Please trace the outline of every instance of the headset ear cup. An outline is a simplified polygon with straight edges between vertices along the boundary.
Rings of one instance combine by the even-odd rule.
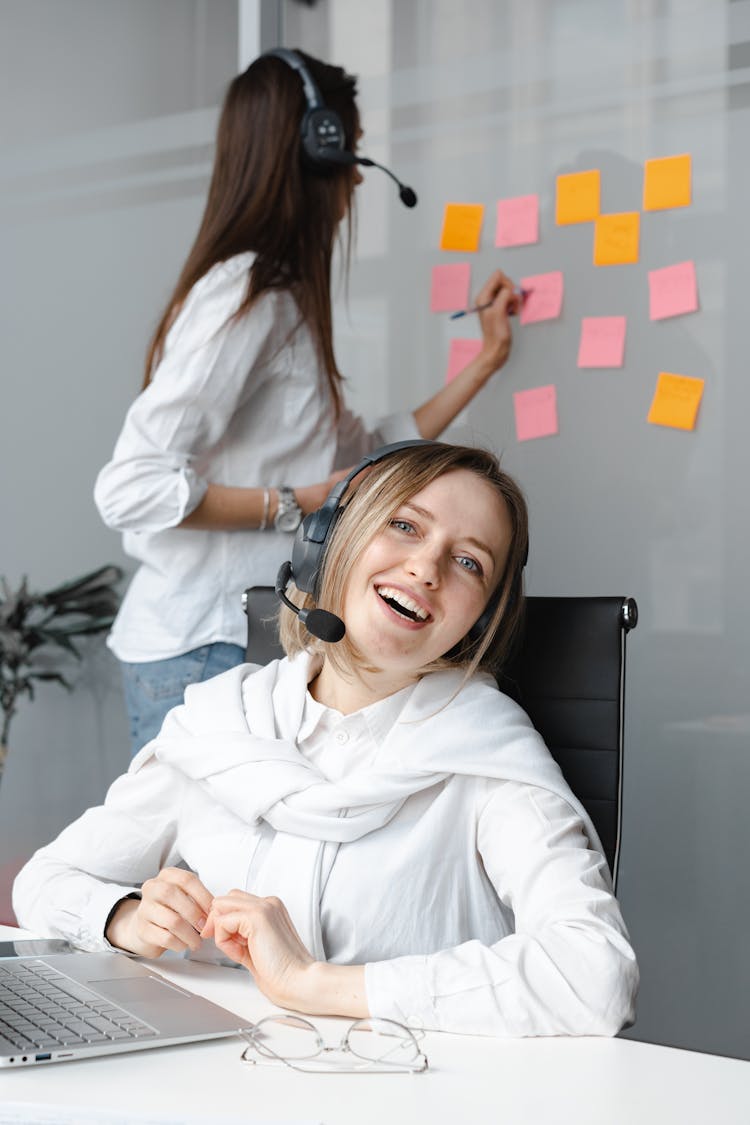
[[[297,531],[292,549],[292,578],[298,590],[305,593],[310,593],[317,600],[323,560],[332,534],[343,508],[324,506],[304,518]]]
[[[301,142],[305,159],[310,166],[319,170],[332,171],[337,166],[322,155],[327,151],[340,151],[346,148],[345,133],[342,121],[337,113],[329,108],[320,106],[308,108],[303,118],[301,126]]]

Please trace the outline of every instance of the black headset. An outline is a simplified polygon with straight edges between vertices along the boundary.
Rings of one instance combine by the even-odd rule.
[[[311,594],[316,601],[319,597],[324,557],[339,518],[345,509],[342,499],[352,480],[364,470],[405,449],[435,443],[421,439],[411,439],[384,445],[363,458],[331,491],[321,507],[304,517],[295,535],[291,560],[282,564],[276,579],[275,591],[280,600],[295,613],[311,634],[326,642],[339,642],[345,634],[345,624],[336,614],[316,608],[299,609],[285,594],[291,580],[301,592]],[[469,644],[478,642],[490,625],[500,597],[499,587],[467,635]],[[511,602],[517,595],[516,586],[521,584],[519,579],[511,593]],[[528,555],[527,542],[524,566]]]
[[[405,185],[386,167],[367,157],[362,157],[347,149],[344,126],[338,113],[326,106],[319,89],[303,59],[294,49],[276,48],[264,53],[283,61],[300,75],[307,106],[301,122],[301,139],[304,158],[309,167],[320,172],[330,172],[334,165],[358,165],[380,168],[398,185],[400,199],[408,207],[414,207],[418,199],[413,189]]]

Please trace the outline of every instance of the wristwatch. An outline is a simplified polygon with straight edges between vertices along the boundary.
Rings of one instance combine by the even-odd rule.
[[[276,530],[284,532],[294,532],[298,528],[303,516],[302,511],[297,502],[293,489],[287,486],[282,486],[277,489],[278,495],[278,506],[274,521],[274,526]]]

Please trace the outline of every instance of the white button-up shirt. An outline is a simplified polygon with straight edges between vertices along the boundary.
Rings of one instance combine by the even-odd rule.
[[[434,1029],[505,1036],[615,1033],[632,1020],[639,973],[602,855],[590,842],[575,799],[562,781],[549,787],[502,779],[500,769],[491,777],[455,773],[411,794],[380,828],[333,846],[335,856],[317,895],[324,956],[337,963],[364,964],[370,1013]],[[287,878],[291,899],[301,876],[297,868],[269,875],[268,858],[276,843],[306,843],[272,828],[267,819],[245,820],[239,814],[253,774],[244,772],[243,737],[233,719],[228,743],[204,737],[235,705],[224,685],[241,683],[248,725],[248,669],[239,669],[189,690],[179,729],[198,736],[194,751],[201,778],[179,768],[179,754],[169,765],[144,748],[128,774],[113,783],[103,806],[90,810],[29,862],[15,882],[14,907],[20,924],[95,949],[105,947],[104,926],[114,903],[164,866],[185,860],[214,895],[238,887],[287,899],[275,880]],[[263,694],[281,729],[297,713],[295,744],[286,743],[328,781],[341,786],[367,777],[376,788],[378,772],[402,761],[420,771],[420,725],[403,720],[417,689],[409,688],[347,717],[324,707],[308,696],[296,662],[281,661],[273,690]],[[521,710],[490,687],[479,684],[456,719],[462,693],[441,709],[436,721],[454,746],[457,723],[464,738],[457,753],[472,756],[473,734],[492,728],[497,761],[536,760],[540,782],[552,775],[544,768],[546,750]],[[438,673],[424,678],[425,714],[433,713],[442,700],[428,695]],[[272,759],[266,759],[258,783],[274,785]],[[291,909],[292,918],[302,932],[306,920]],[[405,728],[397,749],[391,734]],[[226,805],[217,798],[223,783]],[[212,790],[212,770],[220,786]]]
[[[194,286],[167,337],[164,354],[148,387],[135,399],[127,415],[111,461],[102,469],[95,484],[95,500],[106,525],[123,533],[124,551],[139,562],[108,641],[119,659],[136,662],[168,658],[216,641],[245,645],[246,627],[240,595],[248,585],[273,585],[280,564],[289,557],[291,537],[273,530],[220,531],[177,528],[181,522],[200,503],[209,482],[227,486],[262,487],[296,486],[324,481],[336,469],[353,465],[366,453],[384,443],[419,436],[412,414],[405,413],[383,418],[371,432],[346,408],[336,424],[328,384],[312,337],[288,291],[267,292],[243,318],[230,320],[245,295],[252,254],[240,254],[213,268]]]

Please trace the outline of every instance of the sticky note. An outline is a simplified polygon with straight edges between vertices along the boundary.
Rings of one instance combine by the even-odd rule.
[[[539,239],[539,202],[538,195],[525,195],[511,198],[502,199],[497,202],[497,218],[495,247],[509,247],[536,243]]]
[[[520,324],[528,324],[560,317],[563,299],[564,281],[562,271],[552,271],[552,272],[525,277],[520,280],[520,287],[525,292],[520,314]]]
[[[607,316],[603,317],[582,317],[578,357],[578,368],[604,368],[621,367],[623,363],[626,328],[626,318],[622,316]]]
[[[601,266],[634,263],[639,261],[639,242],[640,214],[636,212],[603,214],[596,220],[594,228],[594,265]]]
[[[517,438],[519,442],[557,434],[558,428],[556,388],[553,384],[513,393]]]
[[[477,356],[481,350],[483,343],[481,339],[459,338],[453,338],[450,343],[448,363],[445,379],[446,384],[451,382],[453,378]]]
[[[691,204],[691,154],[684,154],[670,157],[646,160],[644,167],[643,196],[643,211],[652,211],[687,206]]]
[[[449,203],[445,206],[440,245],[440,249],[455,251],[474,251],[478,250],[485,206],[481,204],[467,204]]]
[[[469,298],[471,267],[470,262],[433,266],[431,277],[430,310],[437,312],[452,312],[466,308],[469,303]]]
[[[649,272],[650,320],[657,320],[693,312],[698,308],[697,284],[695,266],[691,260]]]
[[[658,377],[656,389],[647,418],[648,423],[686,430],[694,430],[698,410],[704,389],[704,379],[665,372],[661,372]]]
[[[556,176],[556,224],[563,225],[595,220],[600,215],[600,170],[590,170],[581,172]]]

